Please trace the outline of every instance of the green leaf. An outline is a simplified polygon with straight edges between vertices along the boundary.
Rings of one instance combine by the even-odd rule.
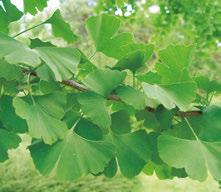
[[[51,82],[55,81],[55,76],[53,72],[49,67],[48,65],[47,65],[43,62],[36,70],[37,75],[40,79],[41,80],[48,81],[46,82]]]
[[[186,111],[191,106],[189,106],[195,97],[195,92],[196,87],[195,83],[191,82],[178,82],[174,84],[168,84],[157,86],[159,85],[151,85],[147,83],[143,83],[143,86],[144,92],[147,96],[149,98],[156,100],[159,104],[163,104],[167,109],[171,109],[176,107],[177,106],[182,110]]]
[[[128,113],[124,110],[119,110],[121,111],[118,111],[112,114],[111,117],[112,120],[111,129],[114,133],[119,134],[129,133],[130,132],[132,128],[130,122],[130,117]]]
[[[92,63],[90,61],[84,54],[84,53],[79,50],[81,54],[81,60],[78,66],[78,68],[77,79],[81,80],[85,78],[88,74],[97,69],[97,67]]]
[[[106,167],[104,171],[104,175],[109,178],[111,178],[115,176],[117,172],[117,163],[115,158],[113,158],[109,163],[107,167]]]
[[[160,156],[167,164],[176,168],[185,168],[186,171],[189,177],[202,181],[206,179],[207,175],[207,168],[216,180],[221,180],[221,162],[221,157],[220,153],[221,147],[221,136],[220,132],[221,128],[221,107],[215,107],[210,107],[204,111],[202,115],[198,117],[194,117],[190,118],[184,122],[176,125],[172,131],[168,132],[164,135],[161,135],[158,140],[159,152]]]
[[[23,133],[27,131],[27,126],[26,121],[22,119],[18,116],[16,115],[15,110],[12,103],[13,99],[12,97],[8,96],[2,96],[0,99],[0,120],[4,126],[6,128],[11,131],[15,132],[16,133]]]
[[[40,48],[36,48],[41,58],[48,66],[53,72],[57,81],[61,81],[66,79],[70,79],[76,73],[78,64],[79,64],[80,60],[80,53],[77,49],[71,48],[66,48],[48,47],[38,47]]]
[[[89,33],[95,43],[96,49],[96,50],[101,52],[110,57],[116,58],[117,59],[121,59],[133,52],[138,51],[144,51],[145,53],[145,59],[149,58],[149,54],[152,53],[150,48],[143,44],[138,44],[134,42],[134,38],[132,34],[126,32],[118,34],[116,33],[119,29],[121,22],[119,18],[105,14],[101,14],[103,15],[94,16],[90,17],[86,22],[86,26]],[[125,65],[127,61],[123,60],[123,65]],[[122,64],[118,64],[121,66],[122,68]]]
[[[21,141],[20,137],[15,134],[14,133],[1,128],[0,129],[0,162],[2,162],[8,159],[8,155],[7,151],[10,149],[17,148],[19,144]]]
[[[86,119],[82,118],[78,123],[74,129],[75,132],[80,136],[89,140],[101,140],[103,139],[103,135],[101,129],[96,125]],[[78,119],[80,118],[82,117],[78,117]],[[72,126],[73,128],[73,123]]]
[[[30,135],[34,138],[42,138],[45,143],[50,144],[54,143],[55,142],[59,139],[63,139],[65,135],[67,130],[67,127],[65,123],[61,121],[61,120],[64,115],[64,111],[63,107],[65,104],[65,98],[63,94],[57,94],[59,93],[55,94],[51,94],[42,96],[38,96],[34,97],[34,103],[28,98],[17,98],[19,97],[14,98],[13,104],[15,108],[16,113],[22,118],[24,118],[27,122]]]
[[[4,78],[0,78],[0,86],[1,94],[15,96],[17,93],[18,95],[19,90],[18,89],[18,82],[14,81],[15,80],[10,81],[6,81]]]
[[[56,143],[51,146],[41,143],[36,143],[32,144],[29,148],[36,167],[42,174],[46,175],[50,174],[52,170],[55,170],[57,178],[64,180],[70,180],[77,179],[90,173],[95,174],[102,172],[113,157],[113,152],[114,148],[111,144],[103,140],[90,140],[82,137],[70,130],[67,134],[64,140],[60,141]],[[81,127],[86,129],[91,127]]]
[[[184,46],[181,45],[177,46],[170,46],[160,52],[160,58],[163,63],[156,65],[157,75],[161,76],[161,82],[153,85],[147,83],[143,83],[144,91],[148,98],[153,99],[159,103],[159,104],[163,104],[166,108],[171,109],[177,107],[184,111],[188,110],[190,107],[190,105],[196,96],[196,83],[192,79],[189,74],[188,69],[188,65],[190,61],[192,50],[192,46]]]
[[[199,89],[203,90],[208,94],[212,93],[213,92],[221,92],[221,83],[217,81],[213,80],[211,80],[208,78],[204,76],[198,76],[193,79],[196,81],[196,82]]]
[[[12,38],[0,33],[0,51],[1,49],[0,55],[0,59],[4,58],[8,63],[15,64],[20,64],[18,63],[29,65],[27,66],[35,67],[40,64],[40,60],[36,52],[25,45],[17,41]]]
[[[3,8],[0,4],[0,32],[6,33],[7,34],[9,30],[8,27],[10,23],[19,20],[23,15],[23,14],[16,6],[12,4],[10,0],[3,0],[1,1],[4,7]]]
[[[106,99],[99,95],[95,93],[91,92],[87,92],[79,95],[78,100],[81,105],[81,109],[84,115],[92,122],[100,127],[104,133],[107,133],[110,127],[111,123],[111,118],[107,107],[106,106]]]
[[[97,69],[96,71],[92,72],[88,75],[86,77],[83,81],[83,82],[90,90],[95,92],[101,95],[106,97],[116,88],[123,82],[126,76],[126,73],[117,71],[118,70],[102,69]]]
[[[139,174],[147,162],[150,158],[151,152],[149,146],[148,136],[144,130],[140,130],[132,133],[118,135],[112,134],[112,138],[111,136],[112,141],[116,148],[116,155],[119,166],[122,174],[126,177],[131,178]]]
[[[135,109],[140,110],[144,109],[146,106],[145,95],[141,92],[131,87],[127,86],[121,86],[116,89],[117,96],[118,95],[122,101],[129,105],[133,106]]]
[[[52,28],[52,32],[55,37],[60,37],[62,38],[69,43],[72,43],[79,39],[78,38],[73,32],[71,29],[70,25],[64,21],[63,16],[62,18],[61,14],[59,10],[56,10],[52,16],[46,21],[43,23],[46,23],[51,24]]]
[[[157,84],[161,82],[161,77],[158,73],[150,71],[145,74],[140,74],[136,76],[138,80],[142,81],[140,82],[145,82],[151,84],[155,84],[155,83]]]
[[[134,52],[128,54],[118,61],[116,65],[115,64],[114,69],[123,70],[128,69],[134,73],[139,69],[144,66],[145,62],[149,59],[153,52],[153,46],[151,45],[146,46],[142,45],[143,44],[137,44],[136,51],[132,51]],[[137,45],[140,45],[140,49],[139,50],[139,46]]]
[[[24,11],[25,13],[29,13],[33,15],[35,15],[39,12],[37,11],[42,11],[46,6],[47,8],[47,2],[48,0],[23,0],[24,7]]]
[[[23,76],[22,72],[19,67],[18,67],[14,65],[12,65],[3,60],[0,60],[0,78],[3,78],[10,81],[11,80],[18,80],[16,81],[22,80]]]
[[[162,61],[165,65],[170,67],[171,68],[183,68],[187,67],[190,63],[193,50],[193,46],[177,45],[171,45],[166,48],[167,49],[162,50],[159,52],[159,56]]]
[[[28,46],[32,49],[38,47],[56,47],[54,45],[47,41],[46,42],[39,39],[40,38],[36,38],[34,39],[30,39],[30,46]]]

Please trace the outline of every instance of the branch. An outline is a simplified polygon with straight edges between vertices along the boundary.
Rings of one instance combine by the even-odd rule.
[[[87,87],[86,87],[83,85],[79,83],[74,80],[66,80],[62,81],[62,84],[64,84],[78,90],[82,92],[88,91]],[[202,115],[202,111],[190,111],[184,112],[180,111],[175,114],[177,116],[184,117],[197,116]],[[109,98],[107,99],[117,101],[121,101],[121,99],[116,95],[113,94],[107,97]],[[154,112],[157,110],[151,107],[147,106],[145,109],[146,111],[150,112]]]
[[[63,80],[61,83],[65,85],[75,89],[79,91],[84,92],[88,91],[88,88],[78,82],[74,80]],[[202,115],[202,111],[188,111],[186,112],[180,111],[175,114],[176,116],[185,117],[198,116]],[[107,97],[109,98],[106,99],[117,101],[121,101],[121,100],[117,95],[113,94]],[[146,106],[145,110],[149,112],[153,112],[153,113],[157,110],[151,107],[147,106]],[[37,76],[36,72],[31,72],[30,74],[33,76],[37,77]],[[25,70],[22,71],[25,73],[27,73],[27,71]]]

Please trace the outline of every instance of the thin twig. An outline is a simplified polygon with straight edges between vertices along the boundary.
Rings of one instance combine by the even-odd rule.
[[[89,89],[85,86],[75,80],[63,80],[61,83],[72,88],[77,90],[83,92],[89,91]],[[203,114],[203,112],[201,111],[190,111],[182,112],[184,111],[180,111],[175,114],[177,116],[184,117],[199,116]],[[118,95],[112,94],[107,97],[108,100],[118,101],[122,101],[121,100]],[[156,109],[148,106],[146,106],[145,110],[152,113],[156,112]],[[36,77],[37,77],[37,73],[35,72],[29,72],[25,70],[23,70],[24,73],[32,75]]]

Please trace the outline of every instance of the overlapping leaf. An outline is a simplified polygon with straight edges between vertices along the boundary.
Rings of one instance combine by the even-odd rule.
[[[176,105],[182,110],[187,110],[190,106],[191,102],[195,99],[196,83],[192,79],[189,74],[188,69],[188,65],[190,62],[192,47],[190,46],[184,46],[178,45],[180,46],[170,46],[160,52],[159,56],[163,63],[156,65],[157,74],[155,76],[157,75],[161,77],[161,82],[156,84],[143,83],[144,91],[148,97],[155,100],[169,109],[175,108]]]
[[[22,72],[20,68],[14,65],[10,64],[9,64],[5,61],[4,60],[0,60],[0,78],[3,78],[10,81],[11,80],[16,80],[18,81],[22,79],[23,77],[23,76]]]
[[[97,174],[103,171],[109,162],[113,157],[113,153],[114,149],[112,145],[104,140],[93,140],[85,138],[70,130],[67,134],[64,140],[60,141],[56,143],[51,146],[40,143],[42,142],[33,144],[30,148],[31,154],[34,161],[36,167],[42,174],[47,175],[53,170],[55,170],[56,174],[59,179],[66,180],[71,180],[76,179],[89,173]],[[87,124],[83,123],[83,124],[78,125],[80,129],[84,129],[86,130],[91,129],[91,123]]]
[[[204,111],[203,115],[198,117],[194,117],[190,118],[184,122],[176,125],[173,130],[164,135],[161,135],[158,140],[159,150],[160,157],[169,165],[178,168],[185,168],[186,171],[189,177],[202,181],[206,179],[207,175],[207,168],[215,179],[220,180],[221,178],[220,170],[221,164],[221,157],[220,153],[221,149],[221,136],[220,132],[221,128],[221,107],[210,107]]]
[[[149,58],[152,53],[152,46],[147,46],[143,44],[139,44],[135,43],[132,33],[124,33],[116,34],[119,29],[121,22],[117,17],[104,14],[100,15],[91,17],[87,20],[86,25],[89,33],[95,43],[96,50],[101,52],[110,57],[118,59],[124,59],[119,63],[115,66],[122,69],[130,69],[133,71],[139,68],[141,64],[145,62]],[[135,63],[130,62],[139,57],[140,61]],[[136,52],[135,54],[132,52]],[[129,63],[126,62],[130,61]]]
[[[139,174],[149,159],[151,154],[149,140],[147,134],[142,130],[131,133],[124,134],[116,135],[118,134],[113,134],[111,135],[111,139],[116,149],[116,157],[122,174],[127,177],[130,178],[135,176]]]
[[[36,48],[41,58],[48,66],[53,72],[56,80],[59,81],[66,80],[64,79],[69,79],[76,73],[78,64],[79,64],[81,56],[79,51],[77,49],[71,48],[67,48],[47,47],[38,47],[40,48]]]
[[[13,99],[12,97],[8,96],[2,96],[0,99],[0,120],[4,126],[6,128],[11,131],[12,131],[16,133],[23,133],[27,131],[27,126],[26,121],[21,118],[20,117],[16,115],[15,110],[12,103]]]
[[[78,38],[73,32],[71,29],[70,25],[64,21],[63,16],[62,18],[61,14],[59,10],[56,10],[52,16],[46,21],[43,23],[46,23],[51,24],[52,28],[52,32],[55,37],[60,37],[62,38],[69,43],[71,43],[75,42]]]
[[[129,105],[133,106],[135,109],[140,110],[144,109],[146,106],[145,95],[141,92],[131,87],[127,86],[120,86],[120,87],[116,89],[116,92],[118,96],[119,96],[122,101]]]
[[[10,0],[3,0],[1,1],[4,7],[3,8],[0,4],[0,32],[6,33],[7,34],[9,29],[8,28],[8,27],[10,23],[18,20],[22,17],[23,13],[18,9],[17,8],[16,6],[12,4]]]
[[[6,35],[0,33],[0,51],[1,49],[0,55],[0,59],[4,58],[8,63],[15,64],[22,63],[20,64],[25,64],[32,67],[36,67],[39,63],[40,65],[40,60],[37,53],[36,52],[20,42],[13,39]]]
[[[107,96],[116,88],[122,83],[126,76],[126,73],[115,70],[106,69],[102,70],[103,69],[98,69],[88,75],[86,77],[83,81],[83,82],[90,90],[95,92],[101,95],[106,97]]]
[[[39,0],[41,1],[35,0],[23,0],[24,7],[24,11],[25,13],[29,13],[33,15],[35,15],[39,12],[37,11],[42,11],[46,6],[47,8],[47,1],[49,0]]]
[[[109,128],[110,128],[111,122],[111,118],[108,109],[106,105],[106,99],[99,95],[95,93],[91,92],[85,92],[87,93],[80,94],[78,98],[78,100],[81,105],[81,107],[83,114],[95,124],[99,126],[103,131],[105,133],[107,133]]]
[[[65,123],[60,120],[64,115],[64,110],[63,108],[65,104],[65,99],[64,95],[59,93],[60,94],[51,94],[42,96],[38,96],[34,97],[34,101],[30,100],[30,98],[14,98],[13,104],[16,112],[19,116],[27,121],[29,131],[30,135],[34,138],[42,138],[45,143],[50,144],[55,143],[58,139],[62,139],[66,135],[67,127]]]
[[[14,133],[2,128],[1,126],[0,131],[0,162],[2,162],[8,159],[8,155],[7,151],[10,149],[17,148],[19,144],[21,141],[20,137],[15,134]]]

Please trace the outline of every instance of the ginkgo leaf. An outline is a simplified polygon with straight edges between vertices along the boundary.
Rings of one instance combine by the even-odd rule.
[[[2,0],[3,8],[1,4],[0,7],[0,31],[7,34],[9,29],[8,28],[8,27],[10,23],[18,20],[22,17],[23,13],[14,5],[12,4],[10,0]]]
[[[19,90],[18,89],[18,82],[13,80],[9,81],[5,80],[4,78],[0,78],[0,89],[2,94],[4,95],[8,95],[15,96],[17,93],[18,95]]]
[[[38,47],[55,47],[53,44],[47,41],[43,41],[38,38],[33,38],[35,39],[30,39],[30,43],[29,47],[32,49]]]
[[[187,67],[190,63],[193,50],[193,46],[175,45],[170,45],[165,49],[160,51],[159,54],[160,58],[164,64],[172,68],[176,67],[178,68],[182,67],[183,68]]]
[[[43,23],[46,23],[51,24],[52,28],[52,32],[55,37],[60,37],[62,38],[69,43],[71,43],[75,42],[78,38],[73,32],[71,29],[70,25],[64,21],[63,16],[62,18],[61,14],[59,10],[56,10],[52,16],[46,21]]]
[[[207,168],[216,180],[221,180],[221,157],[220,153],[221,149],[221,136],[220,132],[221,128],[221,107],[210,107],[205,110],[201,116],[197,117],[193,117],[188,119],[184,122],[177,124],[172,131],[170,131],[159,137],[158,142],[159,154],[163,161],[167,163],[167,164],[176,168],[185,168],[186,171],[189,177],[202,181],[206,179],[207,175]]]
[[[104,133],[107,133],[109,128],[110,128],[111,122],[111,118],[108,109],[106,105],[106,99],[103,97],[95,93],[91,92],[87,92],[79,95],[78,100],[81,105],[81,109],[84,115],[92,122],[100,127]]]
[[[80,61],[80,53],[77,49],[71,48],[66,48],[48,47],[38,47],[40,48],[36,48],[41,58],[48,66],[53,72],[57,81],[61,81],[66,79],[70,79],[76,72],[77,71],[77,67]]]
[[[167,84],[153,85],[146,83],[141,84],[143,85],[144,92],[147,96],[147,97],[155,100],[160,103],[158,104],[163,104],[166,108],[171,109],[176,107],[177,105],[181,110],[185,111],[188,110],[190,102],[194,100],[195,96],[195,92],[191,92],[196,90],[196,85],[194,82],[190,81],[188,82],[179,82],[172,84]]]
[[[104,175],[109,178],[111,178],[115,176],[117,172],[117,167],[118,169],[116,160],[114,157],[109,163],[107,167],[106,167],[104,171]]]
[[[140,82],[145,82],[151,84],[155,84],[155,83],[157,84],[161,82],[161,77],[158,73],[150,71],[144,74],[139,74],[136,76],[138,80],[142,81]]]
[[[122,134],[131,132],[132,127],[131,126],[130,121],[130,117],[128,113],[124,110],[121,110],[116,112],[112,114],[111,113],[111,118],[112,122],[111,125],[111,129],[114,133],[118,134]]]
[[[0,78],[3,78],[7,80],[16,80],[18,81],[22,79],[23,77],[23,76],[22,72],[20,68],[14,65],[10,64],[3,60],[0,60]]]
[[[97,174],[103,171],[109,162],[113,157],[114,153],[114,149],[113,145],[103,140],[90,140],[81,136],[77,134],[71,129],[68,132],[64,140],[57,142],[51,146],[41,143],[33,143],[29,148],[36,167],[42,174],[46,175],[50,174],[54,170],[57,177],[62,180],[72,180],[88,174],[88,173]],[[81,129],[90,129],[90,125],[89,127],[85,126]]]
[[[15,110],[12,103],[13,99],[12,97],[8,96],[2,96],[0,99],[0,120],[6,129],[7,129],[16,133],[23,133],[27,131],[27,125],[25,120],[16,115]]]
[[[146,106],[146,101],[145,95],[141,92],[131,87],[127,86],[121,86],[116,89],[117,96],[118,95],[122,101],[129,105],[133,106],[135,109],[140,110],[144,109]]]
[[[134,49],[137,51],[133,51],[133,49],[130,50],[132,51],[131,53],[129,49],[128,52],[130,53],[120,59],[114,67],[114,69],[123,70],[128,69],[134,73],[139,69],[144,66],[145,62],[149,59],[153,52],[153,46],[151,45],[146,46],[141,44],[137,44],[137,47]],[[140,50],[139,48],[140,45]]]
[[[211,80],[208,78],[204,76],[198,76],[193,79],[196,81],[196,82],[199,89],[203,90],[208,94],[212,93],[213,92],[221,92],[221,84],[220,82],[215,80]]]
[[[95,43],[96,49],[96,50],[101,52],[110,57],[116,58],[117,59],[121,59],[128,55],[130,53],[137,51],[145,50],[147,49],[146,45],[142,44],[139,44],[135,43],[134,38],[132,34],[127,32],[116,34],[119,29],[121,23],[120,19],[115,16],[108,15],[106,14],[101,14],[103,15],[94,16],[90,17],[86,22],[86,26],[89,33]],[[149,50],[148,51],[144,51],[145,53],[145,57],[148,57],[148,53],[152,53],[149,48]],[[125,62],[124,60],[124,64],[125,66]]]
[[[163,104],[166,108],[171,109],[176,107],[174,106],[178,106],[181,110],[185,111],[190,108],[190,105],[196,96],[196,88],[197,90],[196,84],[190,76],[188,70],[188,66],[190,62],[191,55],[193,47],[189,46],[178,45],[176,46],[169,46],[165,49],[160,51],[159,55],[162,63],[156,65],[156,69],[157,73],[153,76],[160,76],[160,82],[153,82],[153,84],[143,83],[144,93],[150,98],[156,101],[160,104]]]
[[[30,135],[34,138],[42,138],[45,143],[50,144],[55,143],[58,139],[62,139],[66,135],[67,127],[65,123],[60,120],[64,115],[64,111],[63,107],[65,102],[65,98],[63,94],[57,94],[51,94],[42,96],[38,96],[34,97],[34,102],[28,98],[17,98],[19,97],[14,98],[13,104],[16,112],[19,116],[27,121],[27,123]]]
[[[141,130],[131,133],[116,135],[118,134],[112,134],[111,138],[114,145],[116,149],[116,153],[117,161],[119,165],[121,172],[124,176],[130,178],[135,176],[138,175],[145,165],[150,158],[151,156],[150,146],[146,132],[144,130]]]
[[[123,82],[126,76],[126,73],[115,70],[105,69],[98,69],[93,72],[92,72],[88,75],[86,77],[83,81],[83,82],[90,90],[95,92],[101,95],[106,97],[107,96],[116,88]]]
[[[29,13],[33,15],[35,15],[39,12],[37,11],[42,11],[46,6],[47,8],[47,1],[49,0],[39,0],[41,1],[35,0],[23,0],[24,7],[24,11],[25,13]]]
[[[0,162],[2,162],[8,159],[8,155],[7,151],[10,149],[17,148],[19,144],[21,141],[20,137],[15,134],[14,133],[9,131],[2,128],[0,128]]]
[[[20,42],[15,40],[12,38],[0,33],[0,51],[1,49],[0,55],[0,59],[4,58],[7,62],[13,64],[17,64],[19,63],[28,65],[32,67],[35,67],[40,64],[40,60],[37,53],[36,52]]]

